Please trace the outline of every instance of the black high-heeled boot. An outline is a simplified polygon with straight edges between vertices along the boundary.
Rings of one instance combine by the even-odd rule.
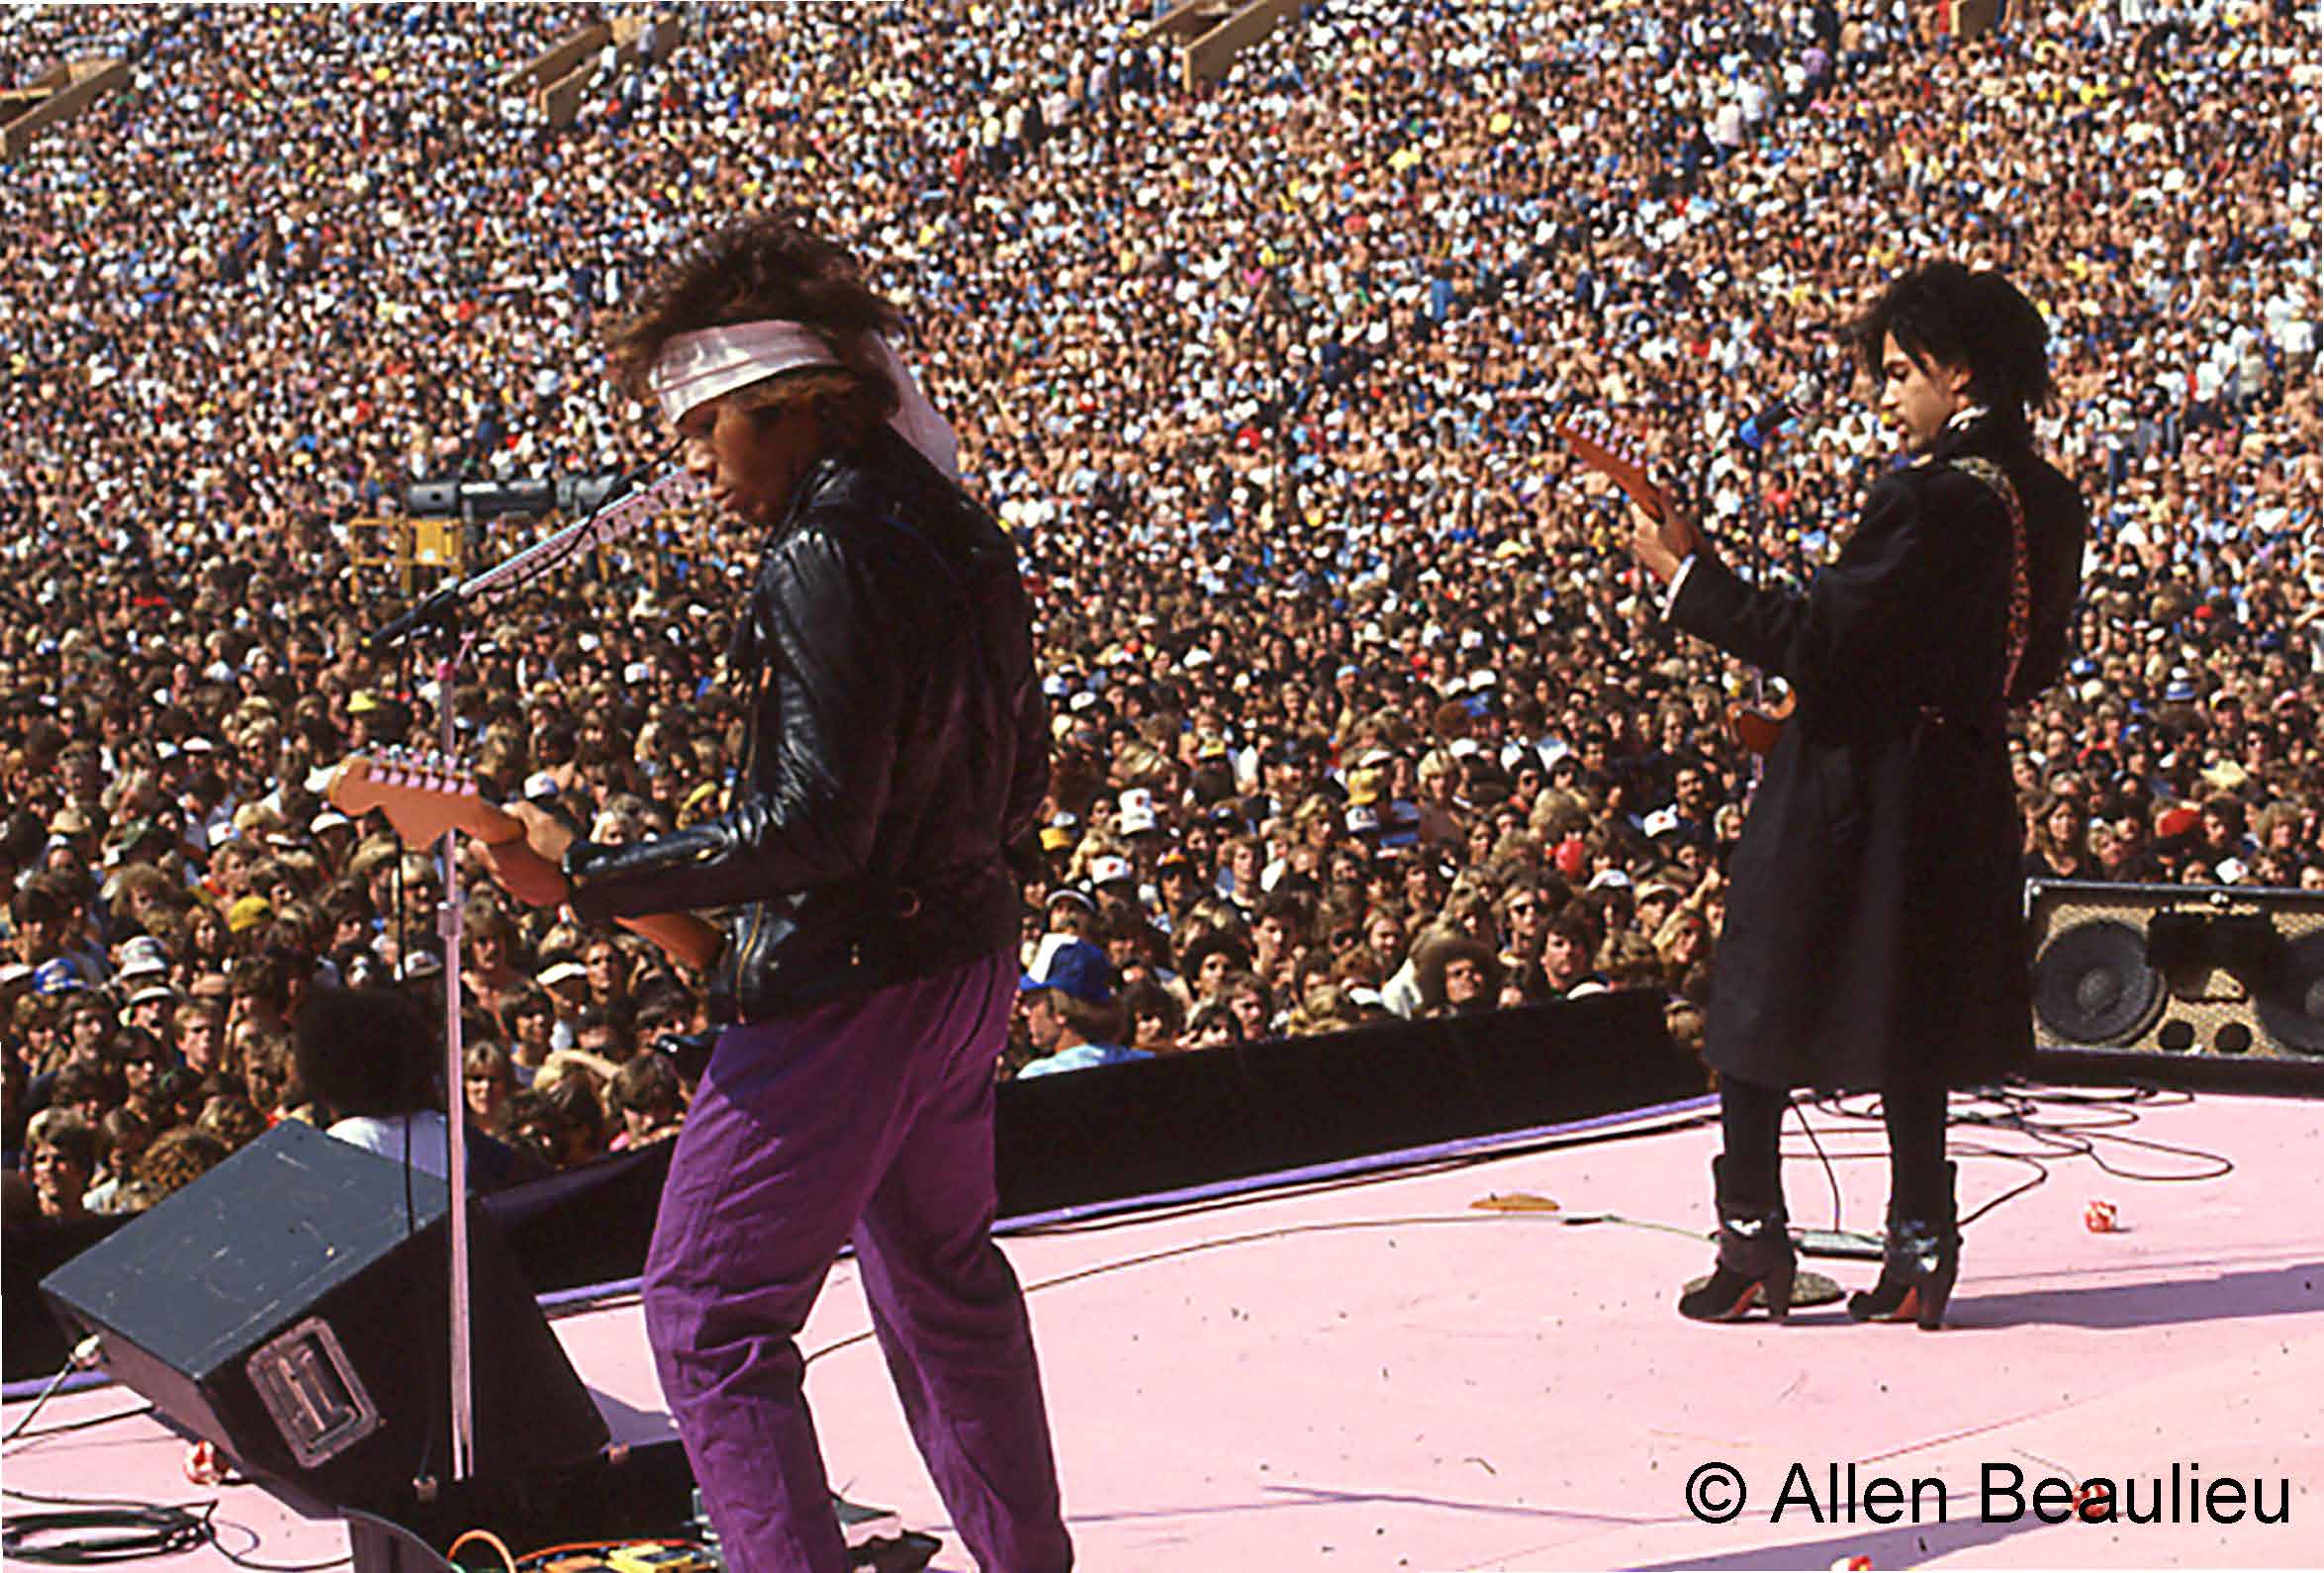
[[[1787,1215],[1780,1203],[1761,1198],[1739,1198],[1730,1194],[1725,1184],[1723,1157],[1714,1158],[1713,1169],[1720,1224],[1718,1263],[1708,1281],[1682,1296],[1677,1306],[1683,1317],[1704,1322],[1730,1322],[1743,1318],[1755,1302],[1764,1304],[1772,1321],[1787,1321],[1796,1276],[1797,1258],[1789,1233]]]
[[[1902,1218],[1893,1203],[1888,1220],[1881,1277],[1873,1289],[1851,1295],[1846,1309],[1855,1321],[1914,1322],[1925,1332],[1939,1329],[1958,1274],[1960,1249],[1954,1164],[1946,1162],[1943,1198],[1932,1218]]]

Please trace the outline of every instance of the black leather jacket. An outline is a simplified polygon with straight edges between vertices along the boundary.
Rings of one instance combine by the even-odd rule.
[[[992,517],[884,425],[854,449],[821,457],[803,477],[767,546],[729,671],[756,694],[750,752],[730,807],[713,820],[631,847],[579,846],[567,862],[575,908],[590,919],[731,906],[729,941],[710,987],[721,1020],[764,1020],[836,997],[937,973],[1010,945],[1020,934],[1020,890],[1002,848],[1031,830],[1049,782],[1047,711],[1032,658],[1027,604],[1012,545]]]

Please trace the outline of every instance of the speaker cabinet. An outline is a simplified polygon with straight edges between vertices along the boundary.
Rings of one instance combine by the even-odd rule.
[[[247,1468],[341,1506],[383,1506],[408,1496],[418,1478],[446,1479],[450,1467],[447,1189],[441,1181],[289,1121],[47,1276],[40,1286],[72,1341],[99,1334],[101,1364],[177,1427],[216,1443]],[[471,1203],[469,1239],[476,1473],[504,1477],[580,1462],[603,1447],[609,1434],[523,1282],[491,1214]]]
[[[2324,892],[2035,879],[2026,883],[2037,1068],[2054,1079],[2157,1081],[2187,1086],[2324,1095]]]

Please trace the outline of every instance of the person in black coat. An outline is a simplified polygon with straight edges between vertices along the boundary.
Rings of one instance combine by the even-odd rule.
[[[1854,1317],[1939,1325],[1958,1267],[1959,1237],[1944,1132],[1948,1088],[1991,1082],[2025,1064],[2032,1050],[2017,812],[2006,752],[2006,708],[2034,697],[2062,669],[2088,515],[2073,484],[2035,453],[2026,415],[2050,397],[2046,327],[2038,312],[2000,275],[1938,262],[1898,276],[1851,330],[1861,361],[1882,384],[1881,410],[1906,436],[1911,456],[1878,482],[1840,555],[1800,594],[1755,588],[1738,579],[1686,517],[1636,515],[1632,555],[1667,585],[1670,622],[1788,682],[1798,703],[1769,760],[1733,859],[1705,1057],[1720,1074],[1724,1152],[1713,1168],[1721,1230],[1718,1269],[1679,1309],[1696,1320],[1735,1320],[1756,1301],[1783,1318],[1795,1270],[1780,1181],[1778,1128],[1792,1087],[1880,1091],[1892,1147],[1892,1192],[1882,1280],[1848,1306]]]

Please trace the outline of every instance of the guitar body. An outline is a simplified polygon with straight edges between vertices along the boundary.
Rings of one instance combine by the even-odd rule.
[[[1776,704],[1761,706],[1732,701],[1727,704],[1725,714],[1727,732],[1736,743],[1754,755],[1764,758],[1772,753],[1792,715],[1796,705],[1796,695],[1788,693]]]

